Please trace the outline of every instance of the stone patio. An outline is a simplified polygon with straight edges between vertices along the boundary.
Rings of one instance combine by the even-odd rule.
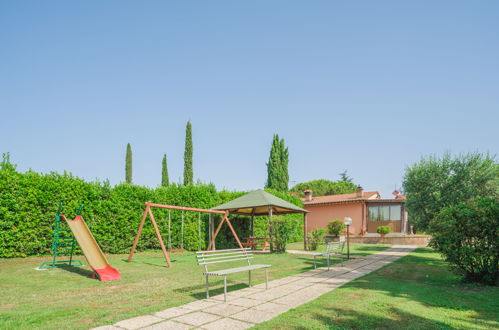
[[[406,255],[416,248],[416,246],[394,246],[388,249],[369,256],[354,259],[331,267],[329,271],[324,267],[273,281],[269,281],[269,289],[265,290],[264,283],[228,293],[227,303],[223,303],[223,294],[189,303],[178,307],[169,308],[151,315],[145,315],[121,321],[111,325],[96,328],[92,330],[138,329],[245,329],[273,318],[291,309],[306,303],[352,280],[365,275],[386,265]]]

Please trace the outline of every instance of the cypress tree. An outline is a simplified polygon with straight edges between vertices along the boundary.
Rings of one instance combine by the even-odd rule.
[[[132,184],[132,152],[130,143],[127,144],[126,153],[126,163],[125,167],[126,173],[126,183],[131,184]]]
[[[188,121],[186,127],[185,147],[184,156],[184,185],[193,185],[193,156],[192,133],[192,127],[190,121]]]
[[[167,158],[165,153],[162,162],[162,178],[161,185],[165,187],[169,185],[169,181],[167,165]]]
[[[288,189],[289,178],[288,169],[289,154],[288,150],[285,146],[284,139],[279,139],[279,137],[276,133],[273,138],[269,159],[267,166],[267,171],[268,175],[266,185],[266,187],[274,189],[280,191],[287,191]]]

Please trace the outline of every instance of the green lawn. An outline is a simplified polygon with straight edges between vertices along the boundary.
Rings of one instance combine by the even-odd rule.
[[[108,256],[110,263],[122,273],[122,281],[102,282],[90,278],[91,274],[89,267],[40,271],[33,270],[42,262],[51,258],[0,259],[0,328],[69,328],[84,329],[106,324],[111,324],[124,319],[187,303],[191,301],[204,298],[204,280],[201,267],[197,266],[193,253],[176,253],[172,256],[173,268],[168,269],[160,252],[138,253],[132,263],[127,263],[125,255]],[[308,256],[287,254],[265,254],[255,256],[254,263],[272,264],[269,274],[270,280],[310,270],[313,266],[312,259]],[[245,287],[247,283],[247,274],[240,273],[229,277],[230,290]],[[377,253],[380,248],[376,246],[358,245],[351,250],[353,254]],[[211,278],[211,295],[223,293],[222,281]],[[255,284],[264,280],[264,272],[255,271],[253,275]],[[82,261],[86,264],[86,260],[81,256]]]
[[[350,253],[354,255],[366,255],[371,254],[375,250],[376,252],[381,251],[391,246],[389,245],[385,245],[377,244],[379,245],[369,244],[350,244]],[[303,251],[304,249],[303,242],[294,242],[296,243],[291,243],[287,245],[287,250],[298,250]],[[309,251],[312,252],[326,252],[326,244],[321,244],[316,251]],[[343,253],[347,253],[347,247],[345,244]]]
[[[377,271],[349,283],[306,304],[285,313],[267,322],[258,325],[255,329],[372,329],[376,328],[389,329],[448,329],[452,328],[483,329],[499,329],[499,288],[462,283],[459,278],[449,271],[446,265],[438,255],[428,248],[420,248],[409,255]]]

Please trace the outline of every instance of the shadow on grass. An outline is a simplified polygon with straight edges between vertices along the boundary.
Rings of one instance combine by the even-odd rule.
[[[495,287],[490,287],[474,284],[464,283],[461,278],[450,272],[447,262],[435,257],[435,252],[428,248],[421,248],[414,254],[406,256],[360,279],[344,284],[345,288],[356,288],[362,290],[374,290],[395,298],[400,298],[411,301],[415,301],[427,308],[445,309],[456,312],[463,311],[472,311],[470,318],[487,323],[493,322],[497,325],[497,302],[499,298],[499,289]],[[400,310],[393,313],[403,315]],[[470,320],[460,319],[464,322],[470,322]],[[443,324],[444,329],[450,327]],[[418,316],[410,315],[412,319]],[[459,320],[459,317],[450,317]],[[434,328],[436,323],[432,323]]]
[[[408,313],[396,308],[388,308],[387,317],[376,316],[371,314],[344,308],[324,308],[322,313],[312,313],[311,317],[331,329],[345,329],[349,328],[362,329],[405,329],[409,328],[414,329],[452,329],[454,328],[442,322],[433,320]]]
[[[73,273],[77,274],[81,276],[89,278],[93,278],[94,272],[91,270],[85,269],[80,267],[70,266],[64,266],[62,267],[57,267],[57,268]]]

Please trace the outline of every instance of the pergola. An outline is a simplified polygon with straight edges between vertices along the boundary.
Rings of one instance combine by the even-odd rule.
[[[247,216],[251,216],[251,233],[254,237],[254,216],[269,216],[269,221],[271,227],[272,225],[272,216],[275,215],[290,214],[303,213],[304,217],[304,245],[306,249],[307,220],[306,217],[308,211],[262,190],[256,190],[233,200],[215,207],[212,210],[229,212],[231,214],[235,214]],[[208,248],[209,251],[214,244],[215,239],[224,221],[221,221],[216,231],[212,236]]]

